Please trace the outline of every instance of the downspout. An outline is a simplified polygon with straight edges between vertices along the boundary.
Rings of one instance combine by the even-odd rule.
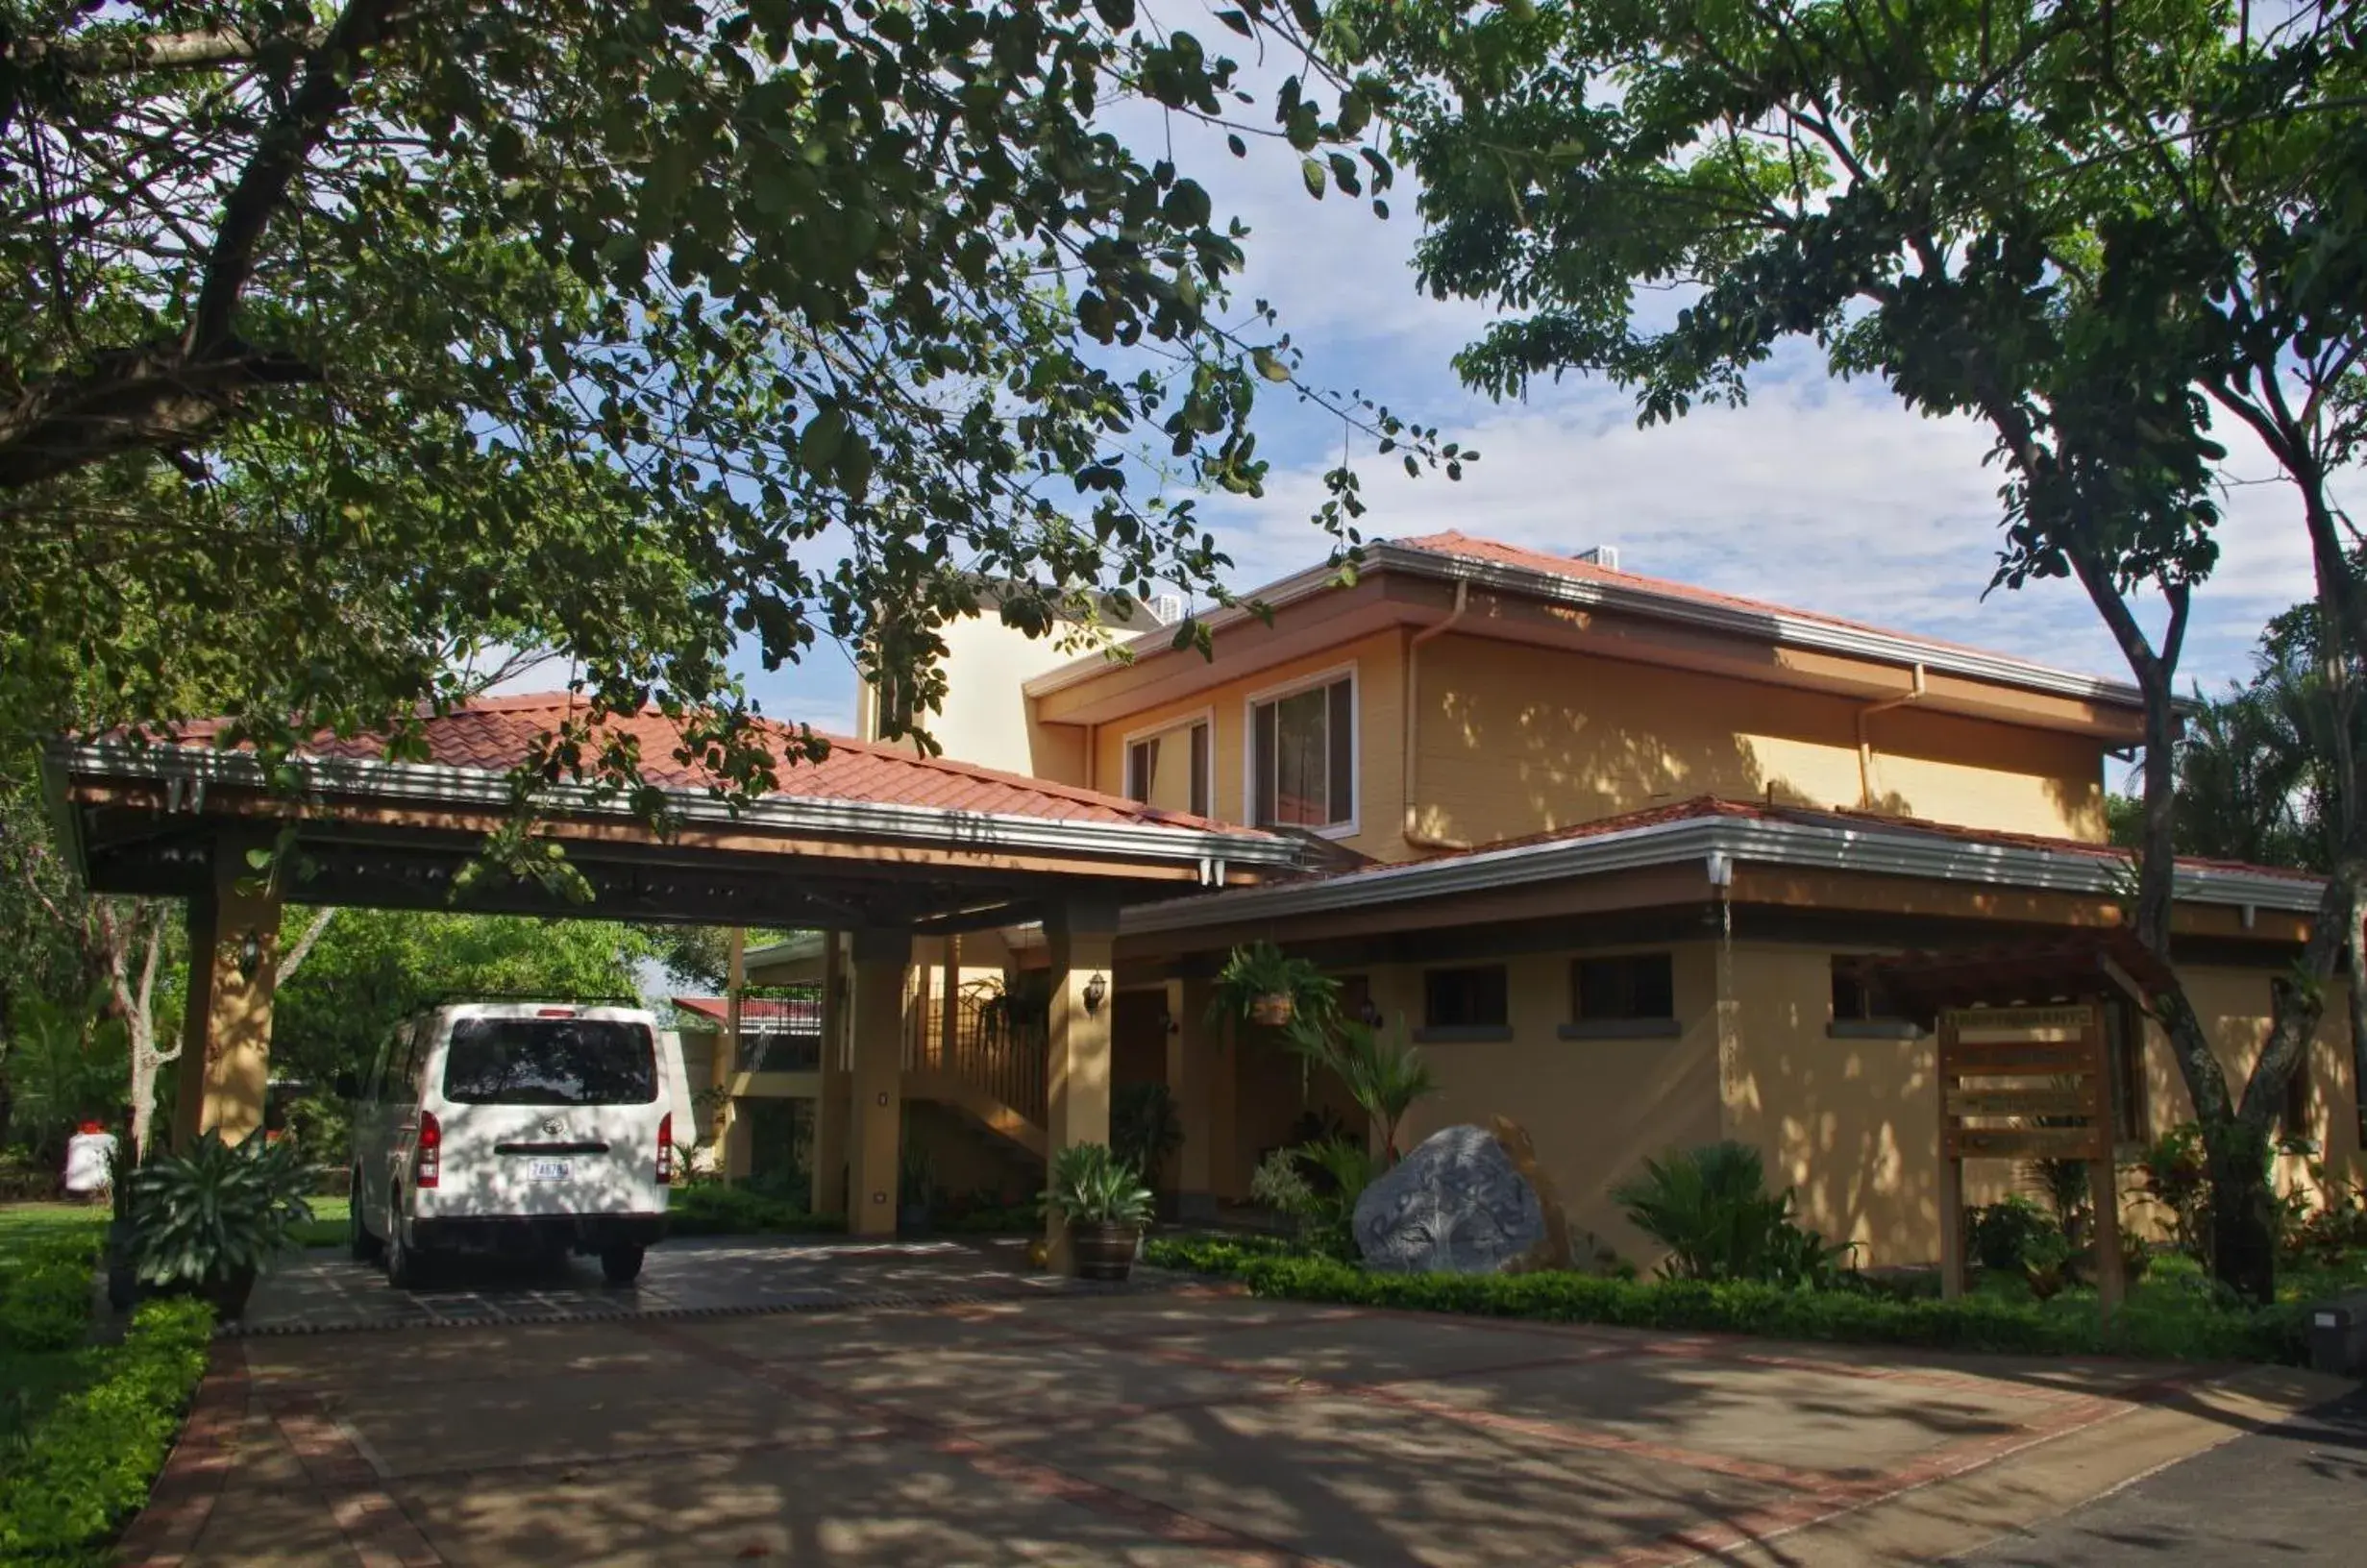
[[[1422,645],[1453,629],[1467,611],[1468,578],[1457,580],[1453,608],[1445,618],[1417,633],[1407,642],[1401,784],[1403,802],[1402,837],[1409,847],[1456,851],[1472,847],[1468,843],[1423,835],[1418,826],[1418,747],[1420,722],[1419,688],[1419,649]]]
[[[1905,695],[1874,702],[1860,709],[1855,719],[1861,777],[1861,809],[1872,811],[1875,807],[1871,777],[1872,750],[1867,723],[1874,715],[1911,704],[1922,698],[1927,693],[1925,667],[1920,661],[1912,666],[1911,690]]]

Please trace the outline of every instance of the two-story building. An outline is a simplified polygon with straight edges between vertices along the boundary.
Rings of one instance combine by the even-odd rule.
[[[1125,909],[1116,947],[1113,1078],[1168,1082],[1186,1132],[1164,1179],[1190,1207],[1245,1195],[1260,1154],[1353,1111],[1268,1043],[1214,1039],[1204,1021],[1208,980],[1233,944],[1265,938],[1325,965],[1363,1013],[1420,1042],[1442,1087],[1409,1132],[1505,1114],[1525,1125],[1577,1221],[1623,1251],[1642,1249],[1605,1194],[1652,1154],[1726,1137],[1759,1144],[1779,1179],[1797,1184],[1806,1220],[1886,1263],[1937,1253],[1936,1090],[1932,1038],[1857,975],[1864,954],[2030,943],[2122,923],[2128,863],[2105,845],[2105,768],[2141,738],[2139,697],[2129,685],[1620,571],[1607,551],[1564,557],[1448,533],[1369,546],[1351,583],[1318,566],[1258,593],[1270,614],[1216,613],[1209,658],[1155,627],[1083,658],[982,621],[955,629],[936,737],[961,760],[1305,839],[1310,870],[1299,875]],[[913,968],[906,1066],[944,1181],[1023,1186],[1041,1138],[1041,1088],[1006,1046],[1041,937],[1012,928],[924,941]],[[2275,869],[2196,863],[2182,867],[2176,924],[2182,975],[2231,1067],[2244,1071],[2265,1032],[2271,984],[2305,937],[2318,881]],[[2359,1153],[2358,1092],[2337,1004],[2290,1096],[2289,1124],[2346,1164]],[[2135,1140],[2185,1116],[2185,1097],[2166,1049],[2132,1005],[2114,1015],[2122,1139]],[[844,943],[814,938],[751,956],[752,980],[844,979]],[[823,1073],[777,1087],[834,1104],[826,1040]]]

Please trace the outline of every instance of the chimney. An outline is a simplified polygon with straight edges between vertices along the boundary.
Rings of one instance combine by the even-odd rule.
[[[1596,545],[1572,551],[1572,558],[1579,561],[1596,565],[1610,571],[1620,571],[1619,548],[1613,545]]]

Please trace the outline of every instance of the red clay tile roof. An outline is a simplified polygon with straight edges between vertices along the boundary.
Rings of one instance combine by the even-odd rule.
[[[1060,821],[1250,831],[1095,792],[940,757],[923,757],[902,747],[828,735],[828,757],[778,766],[779,796],[910,806]],[[455,712],[426,720],[426,740],[433,763],[503,773],[524,762],[536,740],[585,708],[581,699],[556,693],[477,698]],[[611,716],[602,729],[629,735],[638,742],[643,776],[652,783],[676,790],[712,787],[717,777],[702,761],[680,759],[680,729],[653,708],[634,716]],[[323,734],[303,749],[307,756],[377,760],[384,756],[384,737],[339,738]],[[179,725],[177,733],[184,746],[210,745],[222,726],[218,721]],[[796,734],[789,726],[759,720],[766,732],[785,740]]]
[[[1750,613],[1783,617],[1887,637],[1894,637],[1967,653],[1997,656],[1987,650],[1824,614],[1727,594],[1675,580],[1636,574],[1564,555],[1523,548],[1451,530],[1391,541],[1400,548],[1514,567],[1577,580],[1621,587]]]
[[[785,1024],[797,1031],[819,1030],[822,1007],[819,1002],[792,999],[744,997],[741,1006],[742,1028],[766,1024]],[[678,1009],[711,1020],[720,1026],[727,1020],[727,1001],[721,997],[676,996],[671,999]]]
[[[2096,859],[2125,859],[2128,852],[2119,846],[2071,839],[1958,825],[1921,819],[1845,808],[1820,808],[1702,796],[1565,827],[1422,856],[1422,863],[1454,859],[1533,844],[1571,842],[1671,822],[1715,817],[1909,832],[1966,843],[2081,855]],[[2180,867],[2233,871],[2315,882],[2322,880],[2315,872],[2207,857],[2180,856]]]

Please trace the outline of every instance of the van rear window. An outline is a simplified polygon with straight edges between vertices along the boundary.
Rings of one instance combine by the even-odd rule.
[[[456,1022],[445,1061],[443,1094],[456,1103],[554,1106],[648,1104],[658,1097],[653,1035],[646,1025],[612,1020],[476,1017]]]

